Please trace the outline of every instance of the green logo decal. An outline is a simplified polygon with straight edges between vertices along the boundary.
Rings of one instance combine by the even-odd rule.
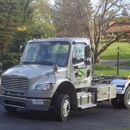
[[[76,79],[77,77],[81,77],[84,76],[85,71],[83,69],[79,69],[75,74]]]
[[[84,76],[84,70],[83,69],[79,69],[79,72],[78,73],[83,76]]]

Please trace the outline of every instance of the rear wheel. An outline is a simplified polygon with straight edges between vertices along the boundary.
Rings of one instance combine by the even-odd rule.
[[[16,112],[17,108],[9,106],[4,106],[4,107],[6,110],[7,111],[11,113],[12,113]]]
[[[64,94],[60,94],[57,98],[55,105],[55,116],[57,120],[62,121],[66,121],[68,119],[70,112],[70,100],[69,96]]]
[[[117,95],[117,97],[113,99],[111,99],[111,101],[112,105],[116,108],[124,108],[125,107],[124,102],[124,95]]]
[[[124,95],[124,103],[126,108],[129,109],[130,109],[130,88],[129,86],[126,90],[125,94]]]
[[[125,92],[125,94],[121,95],[117,95],[117,97],[111,100],[112,104],[115,108],[125,108],[130,109],[130,87],[128,87]]]

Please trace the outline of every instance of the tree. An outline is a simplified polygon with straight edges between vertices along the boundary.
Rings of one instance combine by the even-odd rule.
[[[104,52],[108,47],[116,41],[121,38],[121,36],[126,34],[128,32],[127,28],[126,31],[121,33],[114,38],[110,39],[108,39],[104,45],[100,49],[101,36],[103,36],[109,28],[120,22],[115,19],[116,17],[121,15],[121,9],[125,8],[130,5],[130,3],[124,4],[124,1],[120,0],[99,0],[98,4],[92,9],[92,6],[90,1],[88,0],[56,0],[53,10],[54,14],[53,21],[58,33],[62,30],[64,31],[65,29],[70,31],[71,37],[74,33],[70,30],[74,30],[68,25],[72,25],[73,28],[77,30],[75,31],[78,35],[79,36],[84,36],[89,38],[92,46],[92,50],[94,53],[95,58],[95,62],[98,63],[100,62],[100,57],[99,59],[100,54]],[[62,26],[61,25],[61,21],[63,21]],[[112,22],[114,23],[110,25],[110,22]],[[64,4],[68,2],[68,4]],[[67,25],[66,23],[67,21]],[[74,24],[74,28],[73,26]]]
[[[100,0],[99,4],[98,5],[95,10],[94,17],[93,28],[94,26],[93,30],[94,34],[93,37],[94,37],[93,39],[90,35],[90,40],[92,44],[93,42],[95,46],[93,46],[93,50],[95,57],[95,62],[99,62],[100,59],[99,58],[100,54],[105,51],[108,47],[116,41],[120,39],[121,37],[127,33],[128,33],[127,29],[126,27],[126,31],[121,33],[115,37],[106,41],[106,44],[99,49],[99,45],[101,41],[101,36],[104,35],[107,30],[113,26],[117,24],[120,24],[120,21],[116,21],[115,18],[118,16],[120,16],[120,10],[126,5],[124,5],[122,0]],[[113,24],[110,25],[110,21],[111,22],[114,21]]]
[[[31,27],[30,25],[30,29],[32,33],[31,35],[35,38],[40,38],[45,37],[43,38],[49,37],[53,37],[55,36],[54,27],[52,23],[51,17],[50,2],[49,4],[48,0],[34,0],[32,4],[32,6],[34,10],[33,17],[33,21],[34,23]]]
[[[128,16],[129,14],[126,8],[125,7],[122,11],[122,16]]]
[[[12,0],[13,1],[5,0],[6,1],[0,0],[0,13],[1,11],[0,16],[0,40],[1,38],[0,43],[0,49],[4,49],[4,48],[7,43],[11,38],[11,34],[15,29],[15,24],[17,21],[17,20],[15,21],[16,7],[16,1]]]
[[[51,16],[49,10],[50,12],[50,6],[47,0],[34,0],[35,1],[31,2],[33,0],[28,0],[26,1],[20,1],[22,2],[18,5],[22,5],[21,7],[21,11],[19,16],[21,20],[20,24],[19,22],[19,26],[14,32],[13,39],[11,41],[8,45],[8,52],[11,53],[15,52],[15,53],[19,54],[19,49],[20,45],[25,45],[27,41],[34,38],[49,37],[54,36],[54,28],[51,22],[50,17]]]
[[[19,21],[16,28],[13,33],[13,37],[11,41],[9,42],[8,46],[8,50],[11,54],[12,53],[14,52],[18,54],[19,53],[19,49],[20,45],[22,45],[26,43],[30,38],[33,38],[30,36],[30,32],[33,32],[30,29],[30,25],[33,25],[34,24],[33,19],[33,14],[34,10],[32,6],[32,1],[34,0],[17,0],[19,9],[19,13],[18,17]]]
[[[18,64],[19,60],[19,46],[20,46],[22,42],[26,42],[28,38],[28,33],[25,29],[29,27],[27,26],[31,24],[31,23],[33,8],[30,6],[32,2],[32,0],[11,0],[13,1],[7,0],[3,0],[5,1],[0,0],[0,12],[1,10],[0,17],[0,39],[1,37],[0,46],[0,62],[4,63],[3,64],[3,69],[5,70],[17,64]]]
[[[52,16],[53,22],[55,26],[56,31],[58,36],[62,35],[65,36],[82,36],[84,35],[84,31],[82,31],[83,26],[81,26],[81,19],[79,17],[79,13],[78,8],[82,9],[79,11],[84,12],[84,9],[87,13],[89,9],[89,13],[84,17],[87,18],[87,17],[91,18],[92,12],[91,13],[92,9],[92,8],[90,0],[78,0],[80,1],[74,0],[56,0],[54,6],[52,10],[54,10],[51,12],[53,12]],[[80,2],[80,6],[79,4]]]
[[[6,70],[11,67],[17,64],[18,64],[18,55],[15,53],[10,53],[6,51],[0,51],[0,61],[2,61],[2,70]]]
[[[1,38],[0,43],[0,49],[2,50],[7,48],[8,43],[12,40],[14,33],[18,26],[22,26],[25,25],[26,22],[30,17],[31,12],[29,8],[30,4],[32,0],[10,0],[12,1],[8,0],[0,0],[0,40]]]

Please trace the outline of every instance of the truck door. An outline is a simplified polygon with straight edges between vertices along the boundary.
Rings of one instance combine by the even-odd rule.
[[[91,78],[90,80],[91,76],[91,65],[89,64],[86,66],[84,61],[89,59],[86,57],[85,56],[85,47],[88,45],[85,43],[75,43],[73,46],[72,62],[72,70],[74,71],[71,71],[71,79],[76,88],[82,88],[88,86],[89,86],[89,85],[91,81],[90,82]],[[91,61],[90,57],[89,60]]]

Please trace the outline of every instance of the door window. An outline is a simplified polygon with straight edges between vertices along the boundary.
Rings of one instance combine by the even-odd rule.
[[[86,44],[82,43],[77,43],[74,45],[73,54],[72,60],[73,64],[76,64],[84,61],[85,57],[85,50]]]

